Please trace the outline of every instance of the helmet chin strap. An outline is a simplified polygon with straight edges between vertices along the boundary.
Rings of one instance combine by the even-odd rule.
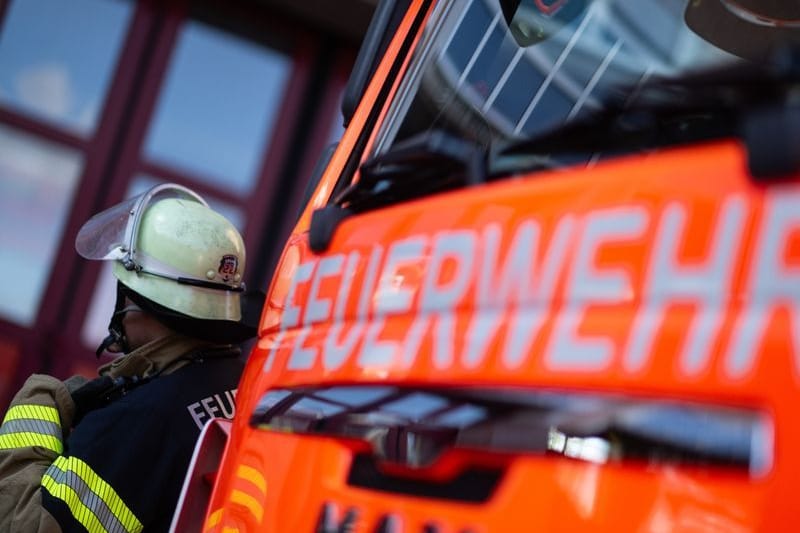
[[[130,349],[122,322],[126,311],[124,308],[125,300],[125,296],[122,289],[121,283],[117,281],[117,294],[116,298],[115,309],[108,326],[109,335],[105,337],[96,350],[96,357],[98,357],[112,345],[117,344],[121,349],[123,353],[128,353]]]
[[[107,350],[112,344],[117,344],[121,347],[123,352],[126,353],[130,351],[124,332],[119,331],[111,325],[109,327],[109,335],[105,337],[96,350],[96,357],[99,358],[101,354]]]

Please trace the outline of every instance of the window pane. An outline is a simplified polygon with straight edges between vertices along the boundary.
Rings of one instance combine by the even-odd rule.
[[[291,65],[290,59],[283,54],[197,22],[190,22],[182,30],[145,147],[147,157],[190,172],[198,178],[242,195],[249,193],[256,182],[263,153],[272,137],[274,124],[282,101]]]
[[[42,295],[48,279],[56,250],[62,237],[63,229],[83,165],[82,155],[78,152],[16,131],[0,124],[0,229],[0,278],[7,281],[0,284],[0,316],[27,327],[34,322]]]
[[[89,136],[94,132],[132,11],[133,3],[120,0],[15,0],[10,4],[0,36],[0,102],[19,111],[56,124],[82,136]]]

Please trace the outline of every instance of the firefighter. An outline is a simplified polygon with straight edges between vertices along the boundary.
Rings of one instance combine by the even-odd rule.
[[[47,375],[32,375],[15,396],[0,428],[0,531],[111,531],[115,532],[162,531],[168,530],[194,446],[204,422],[215,416],[233,417],[235,392],[243,366],[238,345],[255,335],[255,323],[241,313],[246,298],[262,301],[263,293],[245,293],[242,277],[245,265],[245,250],[241,236],[230,222],[207,206],[203,198],[182,186],[163,184],[92,217],[80,230],[75,244],[79,254],[88,259],[113,261],[113,274],[117,280],[116,306],[109,324],[109,334],[98,349],[98,355],[107,350],[121,355],[98,370],[98,377],[90,381],[77,375],[63,382]]]

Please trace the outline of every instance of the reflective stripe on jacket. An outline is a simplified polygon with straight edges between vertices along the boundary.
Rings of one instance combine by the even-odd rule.
[[[9,518],[0,518],[0,531],[62,531],[131,533],[167,531],[194,446],[205,417],[233,415],[235,408],[233,400],[243,364],[235,357],[224,357],[188,365],[136,388],[107,406],[88,413],[63,441],[62,425],[68,426],[51,396],[49,406],[43,400],[15,402],[0,427],[0,514],[8,511]],[[23,479],[13,480],[20,469],[29,472]]]

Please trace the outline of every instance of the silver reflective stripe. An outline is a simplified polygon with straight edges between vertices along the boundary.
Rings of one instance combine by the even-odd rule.
[[[139,533],[143,526],[110,485],[103,480],[85,463],[74,457],[59,457],[48,469],[42,479],[42,485],[52,496],[65,502],[76,520],[82,524],[89,532],[128,533]]]
[[[5,435],[15,433],[34,433],[52,436],[60,439],[62,434],[61,428],[59,424],[42,420],[30,419],[7,420],[0,428],[0,435]]]

